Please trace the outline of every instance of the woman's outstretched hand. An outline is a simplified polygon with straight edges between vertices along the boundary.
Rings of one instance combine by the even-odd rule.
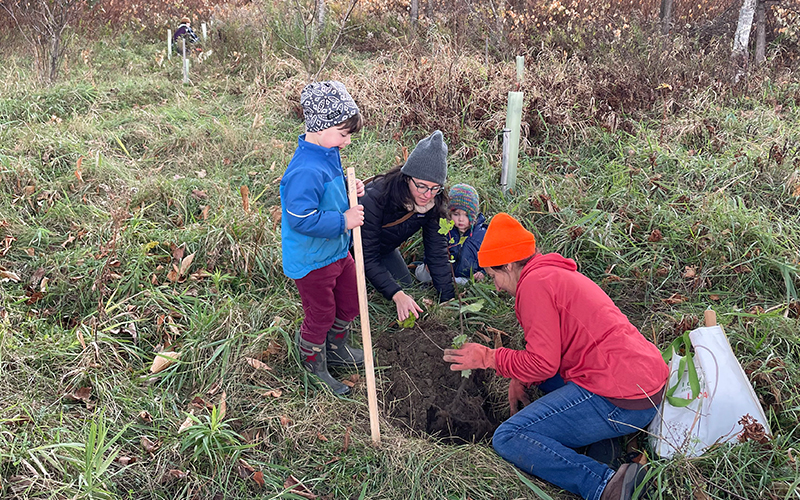
[[[477,343],[465,343],[460,349],[445,349],[443,360],[452,363],[450,369],[454,371],[459,371],[471,369],[480,369],[495,368],[495,350]]]
[[[413,298],[401,290],[396,293],[392,298],[396,305],[399,322],[403,322],[412,314],[418,319],[420,314],[424,310],[417,304]]]

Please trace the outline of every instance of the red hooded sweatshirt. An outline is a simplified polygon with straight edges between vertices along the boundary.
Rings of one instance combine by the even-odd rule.
[[[558,373],[567,382],[572,382],[598,395],[613,399],[634,400],[646,398],[658,393],[664,386],[668,377],[668,368],[656,346],[642,335],[597,284],[577,271],[575,262],[555,253],[535,255],[523,268],[516,289],[515,307],[517,318],[524,331],[526,346],[524,351],[500,348],[495,351],[496,371],[504,377],[515,378],[527,384],[543,382]]]

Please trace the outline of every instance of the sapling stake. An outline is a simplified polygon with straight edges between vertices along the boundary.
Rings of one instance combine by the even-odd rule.
[[[360,227],[355,227],[353,231],[354,249],[354,258],[356,266],[359,306],[362,334],[362,341],[365,361],[364,366],[366,374],[369,412],[370,416],[370,424],[372,441],[374,445],[380,445],[380,435],[375,377],[367,298],[365,272]],[[351,208],[358,205],[356,190],[356,182],[355,171],[353,167],[347,167],[347,176],[349,202]]]

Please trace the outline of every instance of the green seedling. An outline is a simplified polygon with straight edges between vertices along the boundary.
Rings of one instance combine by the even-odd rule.
[[[466,334],[461,334],[453,338],[451,346],[456,349],[460,348],[467,342],[468,338]],[[462,370],[461,373],[462,377],[467,378],[471,375],[471,368],[466,370]]]
[[[412,315],[409,315],[406,319],[402,321],[398,321],[398,325],[402,328],[404,328],[409,329],[414,327],[415,325],[415,317],[412,313]]]

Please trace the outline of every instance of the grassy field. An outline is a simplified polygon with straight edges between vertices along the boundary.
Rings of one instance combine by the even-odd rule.
[[[575,498],[539,480],[521,477],[485,443],[452,446],[406,431],[382,415],[382,446],[371,447],[366,391],[361,381],[348,399],[336,399],[302,372],[290,341],[303,316],[296,289],[281,271],[278,183],[303,128],[296,102],[308,75],[301,61],[264,43],[241,52],[216,39],[206,45],[207,60],[191,65],[191,84],[183,84],[179,59],[166,60],[162,45],[123,38],[74,45],[61,82],[47,88],[37,84],[23,45],[0,54],[0,496],[4,498],[97,498],[142,499],[303,498],[286,489],[291,476],[321,498],[440,499]],[[448,34],[430,30],[413,44],[400,37],[381,52],[360,52],[347,45],[335,53],[320,78],[343,80],[361,107],[368,124],[344,152],[344,162],[364,177],[390,169],[423,135],[442,128],[451,149],[449,183],[466,182],[478,187],[485,215],[508,211],[535,230],[540,248],[576,259],[581,271],[600,284],[647,337],[661,347],[697,324],[707,306],[714,308],[767,413],[774,436],[770,444],[715,448],[700,459],[651,460],[663,499],[800,499],[797,426],[800,413],[800,304],[797,293],[800,264],[800,82],[798,73],[775,66],[754,73],[744,84],[731,88],[718,73],[726,49],[679,37],[667,42],[638,27],[615,41],[598,41],[569,53],[543,42],[526,54],[524,134],[516,194],[504,197],[498,187],[506,92],[516,87],[513,60],[494,60],[449,42]],[[485,298],[484,310],[466,318],[469,334],[492,326],[519,336],[511,300],[482,284],[462,288],[465,300]],[[374,293],[370,295],[372,336],[392,335],[394,306]],[[433,305],[425,311],[428,319],[460,328],[454,309]],[[156,375],[149,372],[155,357],[174,351],[178,361]],[[379,390],[389,382],[377,374]]]

